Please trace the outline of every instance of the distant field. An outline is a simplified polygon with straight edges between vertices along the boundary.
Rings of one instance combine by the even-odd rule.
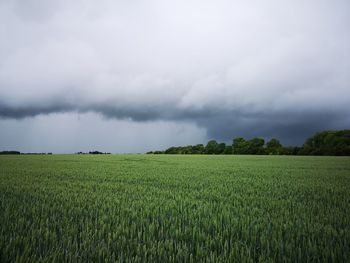
[[[249,262],[350,262],[350,157],[250,156],[118,155],[67,155],[29,156],[0,156],[0,262],[24,261],[93,262]]]

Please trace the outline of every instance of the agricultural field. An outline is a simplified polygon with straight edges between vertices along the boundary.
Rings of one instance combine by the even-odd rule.
[[[350,157],[259,156],[161,155],[54,155],[50,156],[20,155],[16,156],[0,156],[0,262],[246,262],[350,262]]]

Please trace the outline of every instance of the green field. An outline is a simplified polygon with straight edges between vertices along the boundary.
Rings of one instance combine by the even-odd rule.
[[[350,262],[350,157],[246,156],[122,155],[63,155],[41,156],[28,155],[24,156],[0,156],[0,262],[144,262]]]

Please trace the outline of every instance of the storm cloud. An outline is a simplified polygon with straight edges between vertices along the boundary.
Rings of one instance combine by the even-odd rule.
[[[287,144],[300,143],[307,137],[317,130],[350,128],[350,100],[350,2],[345,0],[277,1],[180,0],[176,1],[147,0],[123,1],[60,1],[50,2],[42,0],[14,1],[1,0],[0,5],[0,122],[15,119],[21,121],[43,115],[54,116],[58,114],[96,114],[103,120],[125,120],[130,122],[149,123],[169,122],[196,126],[206,131],[207,137],[228,141],[234,136],[262,136],[266,138],[277,136]]]

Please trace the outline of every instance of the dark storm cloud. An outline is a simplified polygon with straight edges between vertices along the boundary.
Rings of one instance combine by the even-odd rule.
[[[46,106],[36,106],[38,105],[30,106],[28,105],[20,107],[22,106],[11,107],[13,106],[7,106],[0,103],[0,118],[11,118],[20,119],[28,117],[33,117],[42,114],[58,113],[69,112],[73,110],[74,108],[73,106],[64,104],[54,104]]]
[[[103,0],[98,5],[93,1],[56,1],[54,5],[42,0],[19,1],[0,1],[0,118],[20,119],[40,115],[69,112],[83,113],[96,112],[109,119],[126,119],[139,122],[168,121],[193,123],[206,129],[209,137],[228,141],[234,136],[258,136],[282,138],[286,143],[299,143],[312,132],[323,129],[349,128],[350,82],[350,37],[348,31],[350,20],[350,5],[348,1],[276,1],[202,1],[196,0],[171,2],[158,0],[126,2]]]
[[[180,112],[173,109],[160,108],[156,109],[152,108],[134,109],[126,109],[110,107],[103,105],[95,105],[81,109],[77,108],[72,105],[57,104],[43,108],[33,107],[9,109],[0,105],[0,116],[7,118],[16,118],[18,119],[30,116],[62,112],[76,112],[80,113],[95,112],[99,113],[108,118],[129,119],[135,121],[153,121],[164,120],[192,122],[196,123],[200,127],[206,128],[208,137],[228,142],[234,137],[243,136],[246,138],[259,137],[263,137],[268,139],[273,137],[282,139],[283,143],[291,145],[296,144],[302,144],[305,138],[318,131],[328,129],[342,129],[347,127],[346,125],[350,123],[350,115],[346,112],[341,113],[333,112],[315,112],[297,113],[293,112],[265,113],[249,113],[237,111],[214,111],[210,109],[197,111],[186,111]]]
[[[212,111],[178,111],[171,108],[161,107],[157,108],[153,107],[133,108],[119,107],[115,105],[102,104],[86,105],[79,105],[65,104],[58,102],[50,104],[46,106],[37,105],[15,106],[8,106],[0,102],[0,118],[7,118],[22,119],[28,117],[33,117],[41,114],[62,113],[71,112],[82,113],[95,112],[100,114],[107,118],[130,119],[136,121],[175,120],[194,120],[198,118],[209,118],[214,115]]]
[[[311,113],[293,114],[288,113],[270,114],[259,116],[244,116],[244,114],[237,113],[233,113],[229,115],[222,115],[215,119],[203,119],[198,122],[204,127],[208,127],[208,133],[211,138],[216,138],[225,141],[231,142],[233,138],[241,136],[246,138],[263,137],[267,139],[274,138],[278,138],[282,139],[283,143],[287,145],[301,145],[307,137],[316,132],[332,128],[333,129],[342,129],[346,128],[345,124],[349,123],[350,119],[348,114],[344,113],[343,114],[328,112],[309,112]]]

